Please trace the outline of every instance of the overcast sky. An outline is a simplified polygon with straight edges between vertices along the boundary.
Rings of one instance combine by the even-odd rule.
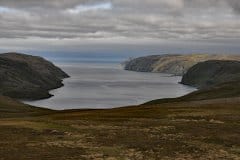
[[[0,52],[13,51],[44,53],[110,53],[131,55],[136,54],[155,54],[164,52],[190,52],[194,51],[199,52],[229,52],[240,53],[240,0],[0,0]]]

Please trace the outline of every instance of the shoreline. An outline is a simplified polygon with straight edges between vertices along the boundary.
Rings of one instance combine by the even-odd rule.
[[[55,93],[51,93],[52,90],[50,90],[50,94],[54,95],[50,97],[50,98],[38,100],[23,100],[23,103],[28,104],[35,106],[52,109],[58,110],[75,109],[83,109],[81,108],[88,109],[102,109],[117,108],[125,106],[134,105],[140,105],[145,103],[156,99],[163,98],[168,98],[168,96],[164,96],[161,98],[161,93],[164,91],[159,90],[158,92],[160,96],[155,96],[147,98],[149,96],[146,96],[146,100],[145,101],[141,100],[137,101],[138,100],[131,99],[131,101],[129,97],[129,102],[122,100],[122,103],[115,104],[111,105],[105,105],[101,103],[99,105],[95,106],[90,106],[92,105],[91,103],[84,105],[86,103],[79,101],[79,103],[71,103],[71,101],[69,101],[69,105],[68,106],[67,102],[62,105],[61,104],[58,109],[57,105],[58,100],[60,103],[59,94],[64,93],[65,90],[60,88],[57,88],[57,90],[60,89],[60,92],[56,91]],[[169,97],[173,98],[177,98],[193,92],[195,91],[195,88],[190,86],[184,85],[187,90],[191,91],[184,94],[181,94],[185,89],[181,89],[180,85],[183,85],[179,83],[181,80],[182,76],[176,76],[172,74],[164,73],[144,73],[142,74],[148,77],[156,77],[156,80],[154,80],[153,84],[158,83],[162,84],[160,83],[162,77],[163,79],[163,83],[169,78],[173,77],[174,78],[170,81],[176,81],[173,79],[178,79],[174,85],[179,85],[179,86],[175,88],[180,90],[179,94],[174,97],[172,92],[171,94],[171,88],[173,87],[170,87],[170,93]],[[134,73],[138,73],[141,78],[141,73],[133,71],[127,71],[122,68],[118,68],[119,71],[132,75],[135,77]],[[67,68],[66,68],[59,66],[61,69],[70,72],[71,77],[74,77],[74,75],[71,75],[71,71]],[[145,82],[145,80],[140,80],[140,82]],[[164,88],[164,84],[159,88]],[[67,88],[66,93],[70,92]],[[151,90],[151,86],[149,86],[149,90]],[[92,102],[94,105],[96,100]],[[117,67],[120,64],[116,64]],[[65,88],[65,84],[63,80],[64,86]],[[101,88],[95,88],[98,90]],[[160,77],[160,81],[158,80]],[[72,92],[75,93],[73,90]],[[136,96],[134,97],[137,97],[137,93]],[[78,105],[81,104],[82,102],[82,105]],[[151,84],[151,82],[148,83]],[[74,94],[73,97],[75,97]],[[92,99],[94,98],[93,96]]]

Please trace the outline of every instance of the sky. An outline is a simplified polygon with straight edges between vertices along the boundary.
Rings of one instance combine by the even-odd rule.
[[[69,55],[73,54],[80,55],[91,55],[98,56],[112,54],[120,56],[134,56],[150,54],[173,53],[190,53],[194,52],[215,53],[240,53],[240,0],[0,0],[0,52],[8,52],[13,51],[40,54]]]

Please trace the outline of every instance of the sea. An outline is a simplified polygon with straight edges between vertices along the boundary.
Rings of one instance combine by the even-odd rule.
[[[63,80],[64,86],[58,89],[52,90],[50,92],[53,96],[50,98],[42,100],[30,101],[24,101],[24,103],[40,107],[54,109],[54,110],[77,109],[107,109],[126,106],[137,105],[153,100],[163,98],[172,98],[185,95],[196,90],[195,88],[180,84],[182,76],[174,76],[169,74],[157,73],[151,73],[128,71],[124,70],[122,65],[123,59],[105,58],[68,58],[49,58],[53,63],[67,73],[71,77]]]

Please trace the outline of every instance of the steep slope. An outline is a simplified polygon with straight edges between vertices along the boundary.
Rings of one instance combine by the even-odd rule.
[[[187,95],[183,97],[185,99],[190,100],[195,100],[210,99],[219,98],[236,97],[240,96],[240,62],[236,61],[207,61],[198,64],[189,69],[189,71],[183,76],[182,81],[181,83],[187,85],[198,87],[200,90],[197,91]]]
[[[209,60],[240,60],[240,55],[219,55],[205,54],[201,54],[173,55],[167,54],[165,55],[155,55],[151,56],[141,57],[127,61],[125,64],[124,68],[127,70],[143,72],[156,72],[167,73],[177,75],[182,75],[187,72],[187,70],[196,64],[200,62],[201,62]]]
[[[27,99],[38,99],[47,98],[51,96],[48,92],[49,90],[57,88],[62,86],[62,79],[68,77],[68,75],[62,71],[62,70],[55,66],[50,62],[40,57],[32,56],[23,54],[15,53],[8,53],[4,54],[0,54],[0,94],[6,96],[14,98]]]
[[[157,55],[151,55],[153,56],[141,57],[137,58],[129,60],[129,61],[124,62],[124,69],[127,70],[141,72],[152,72],[154,69],[154,67],[153,67],[155,63],[157,63],[158,60],[165,57],[166,56],[168,55],[161,55],[163,56]]]
[[[232,82],[232,83],[236,82],[240,82],[240,62],[238,61],[223,61],[211,60],[213,61],[208,61],[199,63],[190,68],[187,73],[183,76],[181,83],[187,85],[189,85],[200,88],[205,88],[210,87],[215,85],[219,85],[223,83],[227,83]]]

